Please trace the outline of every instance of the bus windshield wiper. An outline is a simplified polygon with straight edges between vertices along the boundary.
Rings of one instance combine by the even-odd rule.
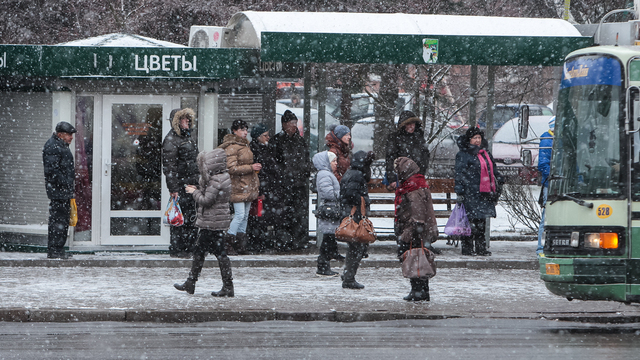
[[[561,195],[556,195],[556,198],[549,204],[552,204],[559,200],[569,200],[573,201],[579,205],[592,209],[594,205],[590,202],[586,202],[580,199],[574,197],[567,194],[559,194]]]

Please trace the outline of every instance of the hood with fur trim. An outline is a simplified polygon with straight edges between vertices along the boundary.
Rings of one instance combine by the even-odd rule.
[[[171,125],[173,130],[180,136],[182,136],[180,125],[180,119],[186,116],[190,121],[190,129],[193,129],[195,126],[195,111],[189,108],[185,108],[176,112],[171,121]]]

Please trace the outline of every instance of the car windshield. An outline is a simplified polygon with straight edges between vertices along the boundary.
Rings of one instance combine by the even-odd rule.
[[[622,139],[620,105],[624,94],[621,89],[621,66],[618,60],[602,56],[582,56],[565,63],[559,99],[555,130],[551,168],[550,199],[563,194],[571,194],[578,197],[582,196],[595,197],[617,196],[623,192],[623,181],[620,158]]]

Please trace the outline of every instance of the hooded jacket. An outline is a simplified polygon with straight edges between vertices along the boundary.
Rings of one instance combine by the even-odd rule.
[[[424,133],[420,119],[416,117],[413,113],[406,111],[401,114],[397,127],[397,130],[389,135],[386,151],[385,162],[385,168],[388,181],[393,182],[397,180],[393,165],[395,160],[400,157],[407,157],[413,160],[418,166],[421,174],[425,174],[428,168],[430,155],[426,141],[424,137]],[[403,127],[411,123],[416,123],[414,133],[407,133]]]
[[[314,154],[313,163],[317,170],[316,183],[318,198],[318,206],[323,203],[329,205],[340,206],[340,184],[333,173],[331,167],[328,155],[326,151]],[[323,233],[333,233],[340,221],[334,221],[318,219],[319,230]]]
[[[249,145],[248,140],[232,133],[224,136],[223,143],[218,147],[225,150],[227,157],[227,168],[231,178],[232,190],[230,199],[232,203],[246,202],[250,202],[254,200],[258,197],[259,187],[259,181],[258,176],[251,166],[254,162],[254,157]]]
[[[64,200],[74,198],[74,186],[75,170],[73,157],[68,144],[54,133],[52,136],[45,144],[42,151],[46,191],[47,195],[49,199]]]
[[[396,209],[396,217],[395,230],[396,234],[402,241],[407,242],[414,240],[418,240],[416,245],[419,246],[421,240],[425,246],[436,241],[438,237],[438,229],[431,194],[429,188],[421,188],[402,195],[400,203]],[[412,160],[405,157],[397,158],[397,164],[396,168],[399,180],[401,184],[414,175],[419,173],[419,166]]]
[[[489,217],[496,217],[496,213],[495,206],[500,195],[504,183],[504,179],[498,171],[494,160],[488,149],[488,144],[482,132],[482,141],[480,146],[472,146],[469,141],[467,134],[461,135],[457,140],[457,144],[460,150],[456,155],[455,164],[455,191],[458,196],[463,196],[465,209],[469,219],[483,219]],[[493,165],[494,175],[496,182],[496,193],[480,193],[481,168],[477,153],[482,149],[486,150]]]
[[[337,167],[334,173],[338,181],[340,181],[345,172],[349,169],[350,165],[350,152],[353,147],[353,143],[345,144],[341,139],[337,137],[333,131],[330,131],[325,138],[325,144],[328,150],[336,154],[337,158]]]
[[[211,230],[227,230],[231,220],[229,204],[231,189],[231,181],[226,166],[227,161],[225,151],[221,149],[214,149],[214,150],[203,152],[198,156],[197,160],[200,170],[199,188],[193,192],[192,196],[197,205],[197,217],[195,225],[200,228]]]
[[[370,166],[373,159],[370,154],[363,151],[357,151],[352,158],[351,167],[344,175],[340,183],[340,198],[343,215],[344,217],[349,216],[353,206],[356,206],[355,220],[360,222],[360,209],[361,197],[364,197],[366,208],[368,211],[370,203],[367,184],[370,179],[371,174]]]
[[[185,184],[194,185],[198,184],[198,179],[199,173],[197,163],[198,148],[196,140],[191,137],[191,130],[195,125],[195,112],[189,108],[177,111],[171,121],[172,128],[165,138],[162,145],[162,151],[163,173],[165,174],[167,186],[170,193],[178,192],[183,189]],[[186,116],[190,119],[190,129],[180,129],[180,118]]]

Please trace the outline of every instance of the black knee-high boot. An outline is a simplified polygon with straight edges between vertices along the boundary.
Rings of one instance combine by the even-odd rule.
[[[333,277],[338,275],[338,273],[331,270],[330,264],[332,244],[331,243],[331,238],[332,236],[335,243],[335,235],[323,235],[323,240],[319,250],[319,255],[317,261],[317,270],[316,274],[319,276]]]
[[[360,261],[362,257],[364,249],[364,245],[359,243],[354,243],[350,242],[345,262],[345,271],[344,271],[342,287],[352,289],[363,289],[364,285],[360,284],[355,280],[355,276],[359,267]]]
[[[427,279],[417,279],[416,286],[418,290],[414,298],[414,301],[430,301],[429,286],[429,280]]]
[[[210,295],[218,297],[234,297],[234,289],[230,259],[225,255],[216,255],[220,270],[223,285],[221,290],[217,292],[213,291]]]
[[[197,281],[203,267],[206,255],[204,251],[197,249],[193,254],[192,267],[188,278],[185,283],[181,284],[176,283],[174,286],[177,290],[185,291],[189,294],[194,294],[195,290],[195,284]]]
[[[409,301],[414,301],[416,297],[416,292],[419,291],[418,288],[418,279],[415,279],[411,278],[410,281],[411,286],[411,290],[409,294],[407,296],[403,297],[404,300]]]

